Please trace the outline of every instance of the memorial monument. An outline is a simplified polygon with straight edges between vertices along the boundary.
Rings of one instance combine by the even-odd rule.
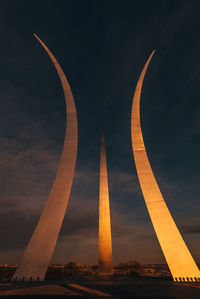
[[[146,63],[141,73],[134,93],[131,116],[131,132],[133,153],[137,172],[141,188],[146,205],[154,228],[161,247],[166,260],[174,280],[177,281],[196,281],[200,280],[200,272],[185,243],[173,219],[161,193],[158,186],[149,162],[145,147],[141,128],[140,115],[140,98],[144,77],[148,66],[155,51],[153,51]]]
[[[37,39],[44,48],[54,65],[62,83],[66,104],[66,130],[63,149],[58,169],[53,185],[46,203],[37,225],[23,256],[18,268],[13,276],[13,280],[43,280],[50,262],[58,237],[68,203],[72,185],[77,154],[78,132],[76,109],[70,86],[60,66],[54,56],[40,39],[34,34]]]
[[[104,275],[113,274],[112,259],[112,246],[111,231],[110,210],[109,201],[108,180],[107,171],[106,154],[104,134],[102,131],[101,141],[100,160],[100,171],[99,194],[99,274]]]

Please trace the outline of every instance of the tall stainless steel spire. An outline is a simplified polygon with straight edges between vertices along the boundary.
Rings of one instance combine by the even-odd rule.
[[[100,171],[99,194],[99,274],[113,274],[112,261],[112,244],[111,234],[110,211],[109,200],[108,181],[107,170],[106,155],[105,142],[104,138],[104,134],[102,131],[101,142],[100,165]]]
[[[146,63],[140,75],[135,91],[133,99],[131,118],[131,130],[133,153],[138,176],[143,195],[145,200],[148,211],[161,247],[173,277],[175,281],[195,281],[199,280],[200,272],[185,243],[173,219],[162,195],[158,186],[149,162],[144,143],[142,134],[140,118],[140,98],[144,77],[148,66],[155,51],[153,51]]]
[[[61,81],[64,93],[66,104],[66,131],[63,149],[57,173],[49,196],[39,220],[31,239],[26,249],[23,257],[13,279],[36,280],[38,279],[43,280],[45,276],[48,266],[54,250],[66,210],[71,190],[77,154],[78,132],[76,109],[70,86],[60,66],[54,56],[40,39],[34,34],[35,36],[44,48],[52,61],[56,69]]]

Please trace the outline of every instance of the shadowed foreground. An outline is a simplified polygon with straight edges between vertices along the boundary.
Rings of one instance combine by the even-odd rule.
[[[148,298],[199,298],[200,296],[200,283],[175,283],[171,280],[125,276],[119,275],[115,276],[111,277],[85,276],[81,277],[75,276],[70,276],[64,281],[58,281],[30,282],[0,282],[0,295],[52,295],[81,296],[121,296],[119,297],[130,296]]]

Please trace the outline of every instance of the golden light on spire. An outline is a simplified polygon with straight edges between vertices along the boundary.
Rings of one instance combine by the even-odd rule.
[[[39,38],[35,33],[34,35],[46,51],[54,65],[61,81],[64,93],[66,105],[66,131],[63,149],[57,173],[51,190],[37,225],[26,249],[23,257],[13,279],[24,280],[43,280],[45,276],[51,258],[54,251],[63,220],[68,203],[73,180],[77,154],[78,132],[77,116],[75,104],[69,84],[65,75],[56,59],[47,47]]]
[[[138,176],[141,188],[147,208],[159,242],[174,280],[177,281],[196,281],[200,280],[200,272],[185,243],[173,219],[161,193],[158,186],[149,162],[144,143],[142,134],[140,118],[140,98],[144,77],[148,66],[155,51],[153,51],[147,61],[140,75],[135,91],[133,99],[131,118],[131,127],[132,145],[134,158]]]
[[[111,233],[110,212],[109,201],[108,182],[107,171],[106,154],[105,145],[104,134],[102,131],[101,142],[100,165],[100,171],[99,194],[99,274],[113,274],[112,261],[112,244]]]

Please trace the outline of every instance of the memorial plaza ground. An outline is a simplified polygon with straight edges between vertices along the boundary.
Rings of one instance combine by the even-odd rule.
[[[0,296],[11,295],[51,295],[80,296],[105,296],[122,297],[131,296],[135,298],[200,298],[200,283],[175,283],[169,279],[138,277],[120,275],[111,277],[103,277],[93,276],[68,276],[65,281],[56,281],[32,282],[24,282],[2,281],[0,283]]]

